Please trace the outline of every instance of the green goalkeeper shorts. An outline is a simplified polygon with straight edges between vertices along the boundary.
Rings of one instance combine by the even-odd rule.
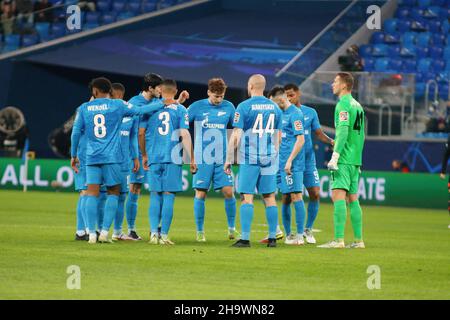
[[[342,189],[346,190],[350,194],[357,194],[358,190],[360,171],[360,166],[351,165],[345,164],[338,164],[338,170],[331,173],[331,189]]]

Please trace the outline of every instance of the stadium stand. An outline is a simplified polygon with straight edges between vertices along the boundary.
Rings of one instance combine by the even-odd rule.
[[[25,47],[29,47],[36,44],[56,39],[72,33],[80,32],[81,30],[76,30],[70,31],[66,30],[65,23],[67,7],[79,3],[75,0],[48,0],[48,4],[41,2],[46,0],[33,0],[33,5],[36,10],[25,16],[14,10],[15,6],[15,0],[1,0],[0,13],[1,18],[0,29],[0,53],[10,52]],[[100,0],[96,2],[91,2],[91,6],[82,6],[81,18],[82,30],[89,30],[105,25],[162,9],[186,2],[192,0]]]

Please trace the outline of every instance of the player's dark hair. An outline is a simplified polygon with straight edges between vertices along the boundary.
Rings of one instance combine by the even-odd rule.
[[[99,89],[98,90],[102,93],[111,93],[112,84],[111,84],[110,80],[104,77],[100,77],[92,80],[91,81],[89,84],[89,89],[91,92],[93,88]]]
[[[341,72],[337,74],[341,80],[341,81],[345,83],[347,87],[347,90],[350,91],[353,89],[354,82],[354,78],[353,77],[350,73],[345,72]]]
[[[166,79],[162,81],[161,85],[163,86],[167,86],[174,87],[175,89],[177,88],[177,84],[175,80],[170,79]]]
[[[112,85],[112,89],[115,90],[119,91],[124,93],[125,92],[125,88],[123,84],[119,83],[113,83]]]
[[[159,75],[154,73],[149,73],[144,76],[142,90],[144,91],[148,91],[149,87],[153,88],[153,89],[158,86],[163,82],[163,78]]]
[[[225,91],[227,87],[223,79],[221,78],[213,78],[208,81],[208,90],[212,92],[212,93],[223,94]]]
[[[268,95],[269,99],[270,97],[274,97],[278,95],[283,94],[285,93],[285,89],[281,86],[275,86],[269,91]]]
[[[292,90],[296,92],[300,91],[299,90],[299,88],[296,84],[292,83],[289,83],[285,85],[284,88],[285,91]]]

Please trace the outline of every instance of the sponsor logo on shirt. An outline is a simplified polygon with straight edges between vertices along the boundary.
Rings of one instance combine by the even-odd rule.
[[[272,104],[254,104],[256,105],[251,105],[251,109],[254,110],[274,110],[275,108],[276,107]]]
[[[238,123],[240,119],[240,114],[237,112],[235,112],[234,119],[234,123]]]
[[[209,115],[209,112],[207,112],[205,113],[204,111],[203,116],[205,116]]]
[[[341,111],[339,114],[339,120],[342,121],[348,121],[348,112],[346,111]]]
[[[302,124],[300,120],[296,120],[294,123],[295,130],[297,131],[301,131],[303,129]]]
[[[121,136],[128,136],[131,134],[127,131],[121,131]]]
[[[133,119],[129,117],[125,117],[124,119],[123,117],[122,123],[126,123],[132,120]]]
[[[226,114],[226,112],[220,112],[219,110],[218,115],[219,116],[227,115]]]

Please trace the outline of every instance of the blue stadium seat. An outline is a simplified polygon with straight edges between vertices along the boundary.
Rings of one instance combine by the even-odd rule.
[[[428,23],[429,32],[434,33],[440,33],[441,31],[441,22],[437,20],[430,20]]]
[[[410,9],[406,7],[400,7],[396,10],[395,17],[399,19],[399,20],[403,20],[409,18],[410,13]]]
[[[97,23],[98,25],[100,14],[99,12],[87,12],[86,15],[85,19],[85,23],[89,24],[93,24]]]
[[[450,45],[450,34],[448,34],[446,38],[445,42],[447,46]]]
[[[359,52],[360,56],[364,57],[368,57],[372,55],[372,46],[370,45],[361,45],[359,48]]]
[[[399,32],[404,33],[410,31],[411,21],[405,18],[406,19],[399,19],[397,23],[397,28]]]
[[[433,45],[434,46],[444,47],[445,45],[445,36],[443,34],[439,33],[433,33],[431,41]]]
[[[415,7],[411,9],[410,15],[412,19],[417,20],[421,20],[423,18],[424,10],[420,8],[416,7]]]
[[[152,12],[156,10],[157,8],[157,1],[155,0],[144,0],[144,2],[142,4],[142,11],[146,13]]]
[[[35,24],[35,28],[41,39],[42,42],[42,39],[48,39],[49,37],[50,24],[46,22],[39,22]]]
[[[420,32],[427,31],[428,29],[428,25],[426,21],[427,20],[419,19],[413,19],[411,22],[411,24],[410,29],[413,31]]]
[[[445,69],[446,64],[444,60],[438,59],[432,59],[432,71],[436,73],[438,73]]]
[[[439,97],[444,100],[449,100],[449,85],[447,84],[441,84],[439,87]]]
[[[364,58],[364,70],[369,72],[374,71],[374,68],[375,60],[371,58]]]
[[[431,0],[417,0],[417,4],[419,8],[423,8],[424,9],[428,8],[431,4]]]
[[[13,47],[18,48],[20,45],[20,35],[16,34],[5,35],[4,40],[5,46],[9,47]]]
[[[118,21],[125,20],[131,18],[135,16],[136,15],[132,12],[128,11],[129,12],[123,12],[119,14],[118,13],[117,20]]]
[[[160,9],[162,9],[170,7],[176,4],[176,1],[174,0],[161,0],[160,4],[159,5]]]
[[[103,25],[113,23],[115,22],[117,18],[116,14],[112,12],[108,12],[103,14],[100,19]]]
[[[416,39],[416,44],[419,46],[428,47],[431,39],[431,34],[428,32],[424,32],[419,34]]]
[[[446,70],[439,72],[436,76],[437,81],[440,83],[449,83],[450,81],[450,71],[444,71]]]
[[[392,18],[384,21],[383,25],[383,29],[388,33],[396,33],[397,31],[397,29],[398,19],[394,18]]]
[[[444,21],[441,26],[441,32],[444,34],[448,34],[450,30],[450,22],[448,20],[444,20]]]
[[[416,55],[416,48],[414,45],[410,45],[409,44],[402,46],[400,53],[400,56],[405,57],[415,57]]]
[[[401,41],[404,46],[413,45],[415,45],[416,39],[417,34],[414,32],[405,32],[401,38]]]
[[[443,58],[448,61],[450,60],[450,46],[446,46],[448,47],[445,47],[443,54]]]
[[[377,57],[383,57],[388,55],[388,45],[384,44],[375,44],[372,49],[372,56]]]
[[[101,12],[109,12],[111,8],[111,1],[109,0],[98,0],[96,4],[96,9]]]
[[[51,29],[51,33],[53,38],[58,38],[64,36],[66,33],[66,25],[63,23],[53,23]]]
[[[417,64],[417,71],[421,73],[431,72],[429,71],[431,71],[432,64],[432,60],[428,58],[423,58],[419,60]]]
[[[388,55],[391,57],[396,57],[400,56],[401,47],[398,44],[388,45]]]
[[[400,72],[402,71],[402,60],[398,59],[391,59],[393,58],[389,59],[389,69],[393,71]]]
[[[415,73],[416,71],[416,60],[414,59],[403,59],[402,67],[402,71],[406,73]]]
[[[429,50],[429,54],[430,58],[435,59],[441,59],[443,55],[443,51],[444,51],[442,47],[435,46],[431,46]]]
[[[386,33],[385,35],[384,42],[389,44],[393,44],[400,43],[401,39],[401,34],[397,32],[398,33]]]
[[[429,48],[427,47],[416,46],[415,53],[416,51],[416,57],[417,59],[426,58],[428,57],[428,54]]]
[[[130,2],[128,2],[128,11],[130,11],[136,14],[139,14],[141,11],[141,2],[138,0],[130,0]]]
[[[389,70],[389,59],[387,58],[379,58],[377,59],[376,59],[374,67],[375,71],[380,72],[388,72]]]
[[[416,98],[420,98],[424,96],[425,94],[425,83],[416,81],[415,88],[415,96]]]
[[[446,0],[432,0],[431,3],[434,6],[444,6],[446,4]]]
[[[119,13],[123,12],[125,10],[126,2],[121,0],[115,0],[113,3],[112,7],[112,11]]]
[[[95,23],[94,22],[90,23],[85,23],[83,26],[83,30],[89,30],[94,29],[98,27],[99,27],[99,23]]]
[[[31,34],[27,35],[23,35],[22,40],[22,46],[24,47],[28,47],[36,44],[39,43],[39,38],[37,34]]]
[[[398,3],[399,6],[406,6],[411,7],[415,6],[416,2],[416,0],[399,0]]]
[[[376,44],[384,43],[384,38],[385,36],[383,32],[374,32],[371,37],[371,43]]]

